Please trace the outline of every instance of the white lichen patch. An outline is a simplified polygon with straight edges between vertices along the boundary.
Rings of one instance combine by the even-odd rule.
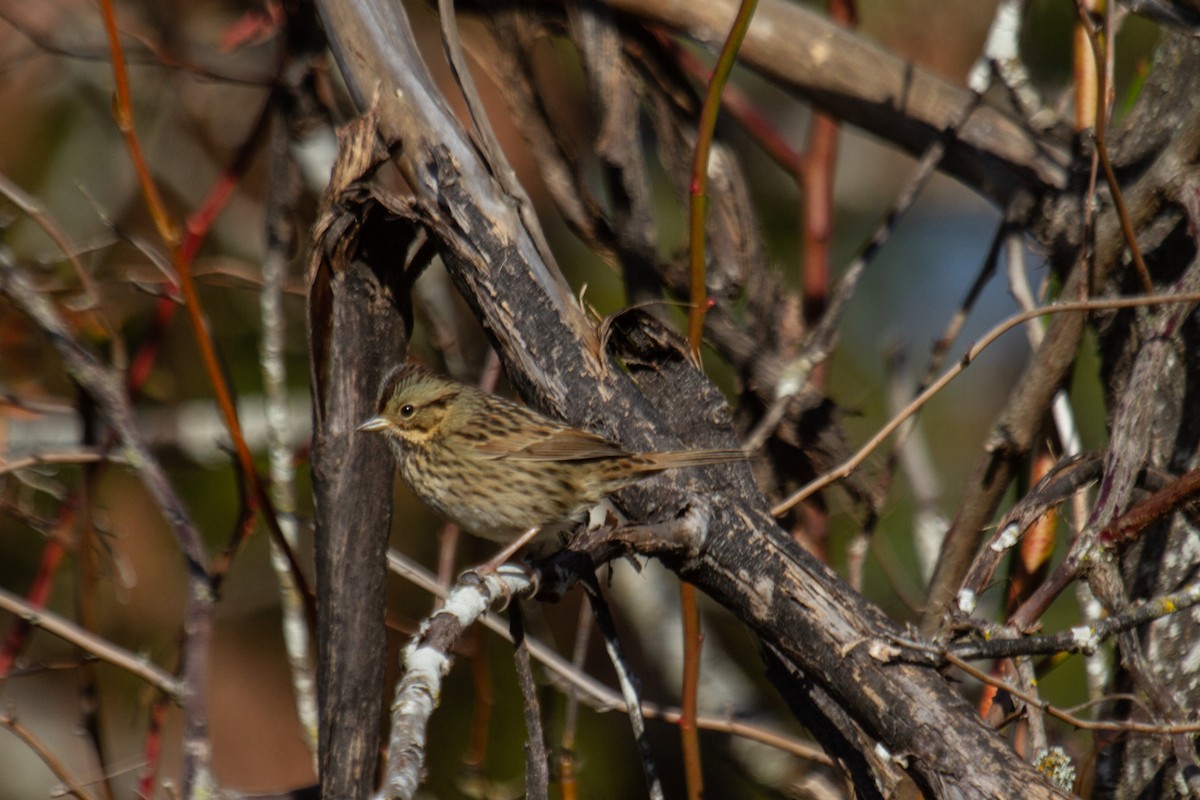
[[[970,589],[964,588],[958,593],[957,602],[959,609],[964,613],[969,615],[974,612],[978,599],[976,593]]]
[[[1091,654],[1097,649],[1100,643],[1099,639],[1094,628],[1090,626],[1079,626],[1071,629],[1071,634],[1073,642],[1078,649],[1085,654]]]
[[[1011,523],[1003,529],[990,546],[990,548],[993,552],[1002,553],[1016,544],[1019,538],[1020,530],[1019,526],[1014,523]]]

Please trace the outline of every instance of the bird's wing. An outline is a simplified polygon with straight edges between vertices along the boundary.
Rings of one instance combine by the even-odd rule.
[[[618,457],[629,455],[628,451],[601,436],[570,427],[543,424],[535,427],[515,427],[502,433],[496,432],[475,446],[479,453],[490,458],[506,458],[531,461],[566,461]]]

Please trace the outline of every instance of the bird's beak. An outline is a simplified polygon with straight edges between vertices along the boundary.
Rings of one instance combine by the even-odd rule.
[[[390,424],[388,420],[381,416],[376,416],[366,421],[356,428],[357,431],[367,431],[369,432],[385,430]]]

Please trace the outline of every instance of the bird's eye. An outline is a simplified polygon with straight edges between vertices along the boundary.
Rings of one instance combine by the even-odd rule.
[[[404,419],[409,419],[414,416],[416,409],[412,404],[406,404],[400,408],[400,416]]]

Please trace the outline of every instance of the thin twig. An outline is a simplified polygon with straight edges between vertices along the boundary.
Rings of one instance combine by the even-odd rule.
[[[263,383],[270,492],[278,513],[280,530],[286,543],[294,549],[298,544],[299,526],[295,517],[296,507],[295,466],[291,438],[285,352],[287,344],[284,294],[289,256],[295,244],[296,233],[292,217],[298,198],[299,182],[298,169],[284,132],[285,120],[281,118],[276,125],[272,171],[266,208],[267,250],[262,265],[260,361]],[[292,681],[296,711],[306,743],[316,763],[318,750],[318,716],[310,633],[305,623],[304,599],[292,573],[286,554],[271,540],[271,561],[279,588],[282,616],[282,630]]]
[[[705,246],[708,173],[708,164],[723,92],[757,5],[757,0],[740,0],[737,14],[724,43],[708,85],[698,125],[689,192],[689,245],[691,270],[691,294],[688,325],[688,337],[693,358],[698,364],[700,346],[708,304],[705,265],[706,251]]]
[[[0,713],[0,727],[6,728],[25,743],[43,762],[65,786],[68,793],[82,800],[94,800],[92,795],[69,773],[66,767],[50,748],[45,745],[42,741],[27,728],[17,721],[15,717],[7,713]]]
[[[1056,707],[1040,698],[1023,691],[980,670],[953,654],[943,652],[939,654],[949,663],[974,678],[986,684],[994,686],[1041,710],[1050,716],[1081,730],[1123,732],[1156,735],[1186,734],[1200,732],[1200,722],[1192,723],[1161,725],[1154,725],[1132,722],[1122,722],[1090,721],[1081,719]]]
[[[947,371],[914,399],[906,408],[892,419],[850,458],[833,470],[814,480],[772,508],[772,514],[780,516],[816,492],[849,475],[868,458],[870,454],[911,416],[969,366],[988,347],[1004,334],[1027,321],[1042,315],[1140,307],[1159,304],[1200,302],[1200,293],[1183,293],[1178,295],[1158,294],[1127,298],[1059,303],[1034,309],[1016,314],[994,327],[971,347],[958,363]]]
[[[1027,655],[1048,655],[1062,653],[1079,653],[1087,655],[1096,652],[1104,641],[1115,635],[1147,624],[1156,620],[1188,609],[1200,603],[1200,583],[1192,583],[1180,591],[1168,593],[1152,599],[1132,604],[1127,610],[1091,624],[1076,627],[1051,635],[1016,638],[1006,638],[995,636],[983,641],[972,641],[949,646],[949,651],[962,658],[1003,658]]]
[[[179,680],[164,670],[151,663],[144,657],[117,646],[108,640],[83,628],[53,612],[40,608],[5,590],[0,588],[0,608],[41,629],[64,640],[101,660],[124,670],[145,681],[178,703],[185,695],[185,687]]]
[[[46,211],[40,202],[14,183],[4,174],[0,172],[0,192],[32,219],[51,239],[70,263],[77,276],[86,299],[86,309],[94,313],[104,330],[113,348],[113,360],[116,367],[121,370],[127,366],[128,355],[123,338],[100,307],[101,301],[100,294],[93,278],[78,257],[78,250],[58,224]]]
[[[121,455],[109,453],[103,448],[87,448],[65,451],[45,451],[21,458],[8,461],[0,460],[0,475],[16,471],[40,466],[81,465],[107,462],[124,464],[129,462]]]
[[[513,602],[509,608],[510,628],[514,644],[514,665],[523,700],[523,708],[526,727],[526,743],[525,747],[526,763],[526,797],[532,800],[547,800],[549,784],[549,766],[542,723],[540,706],[537,695],[537,686],[532,672],[530,654],[524,631],[524,616],[519,602]]]
[[[640,695],[622,650],[611,615],[594,575],[583,575],[584,586],[597,626],[617,676],[626,707],[626,712],[632,726],[641,764],[646,781],[648,793],[652,800],[663,800],[664,795],[655,760],[651,751],[645,726],[645,719],[642,714]]]

